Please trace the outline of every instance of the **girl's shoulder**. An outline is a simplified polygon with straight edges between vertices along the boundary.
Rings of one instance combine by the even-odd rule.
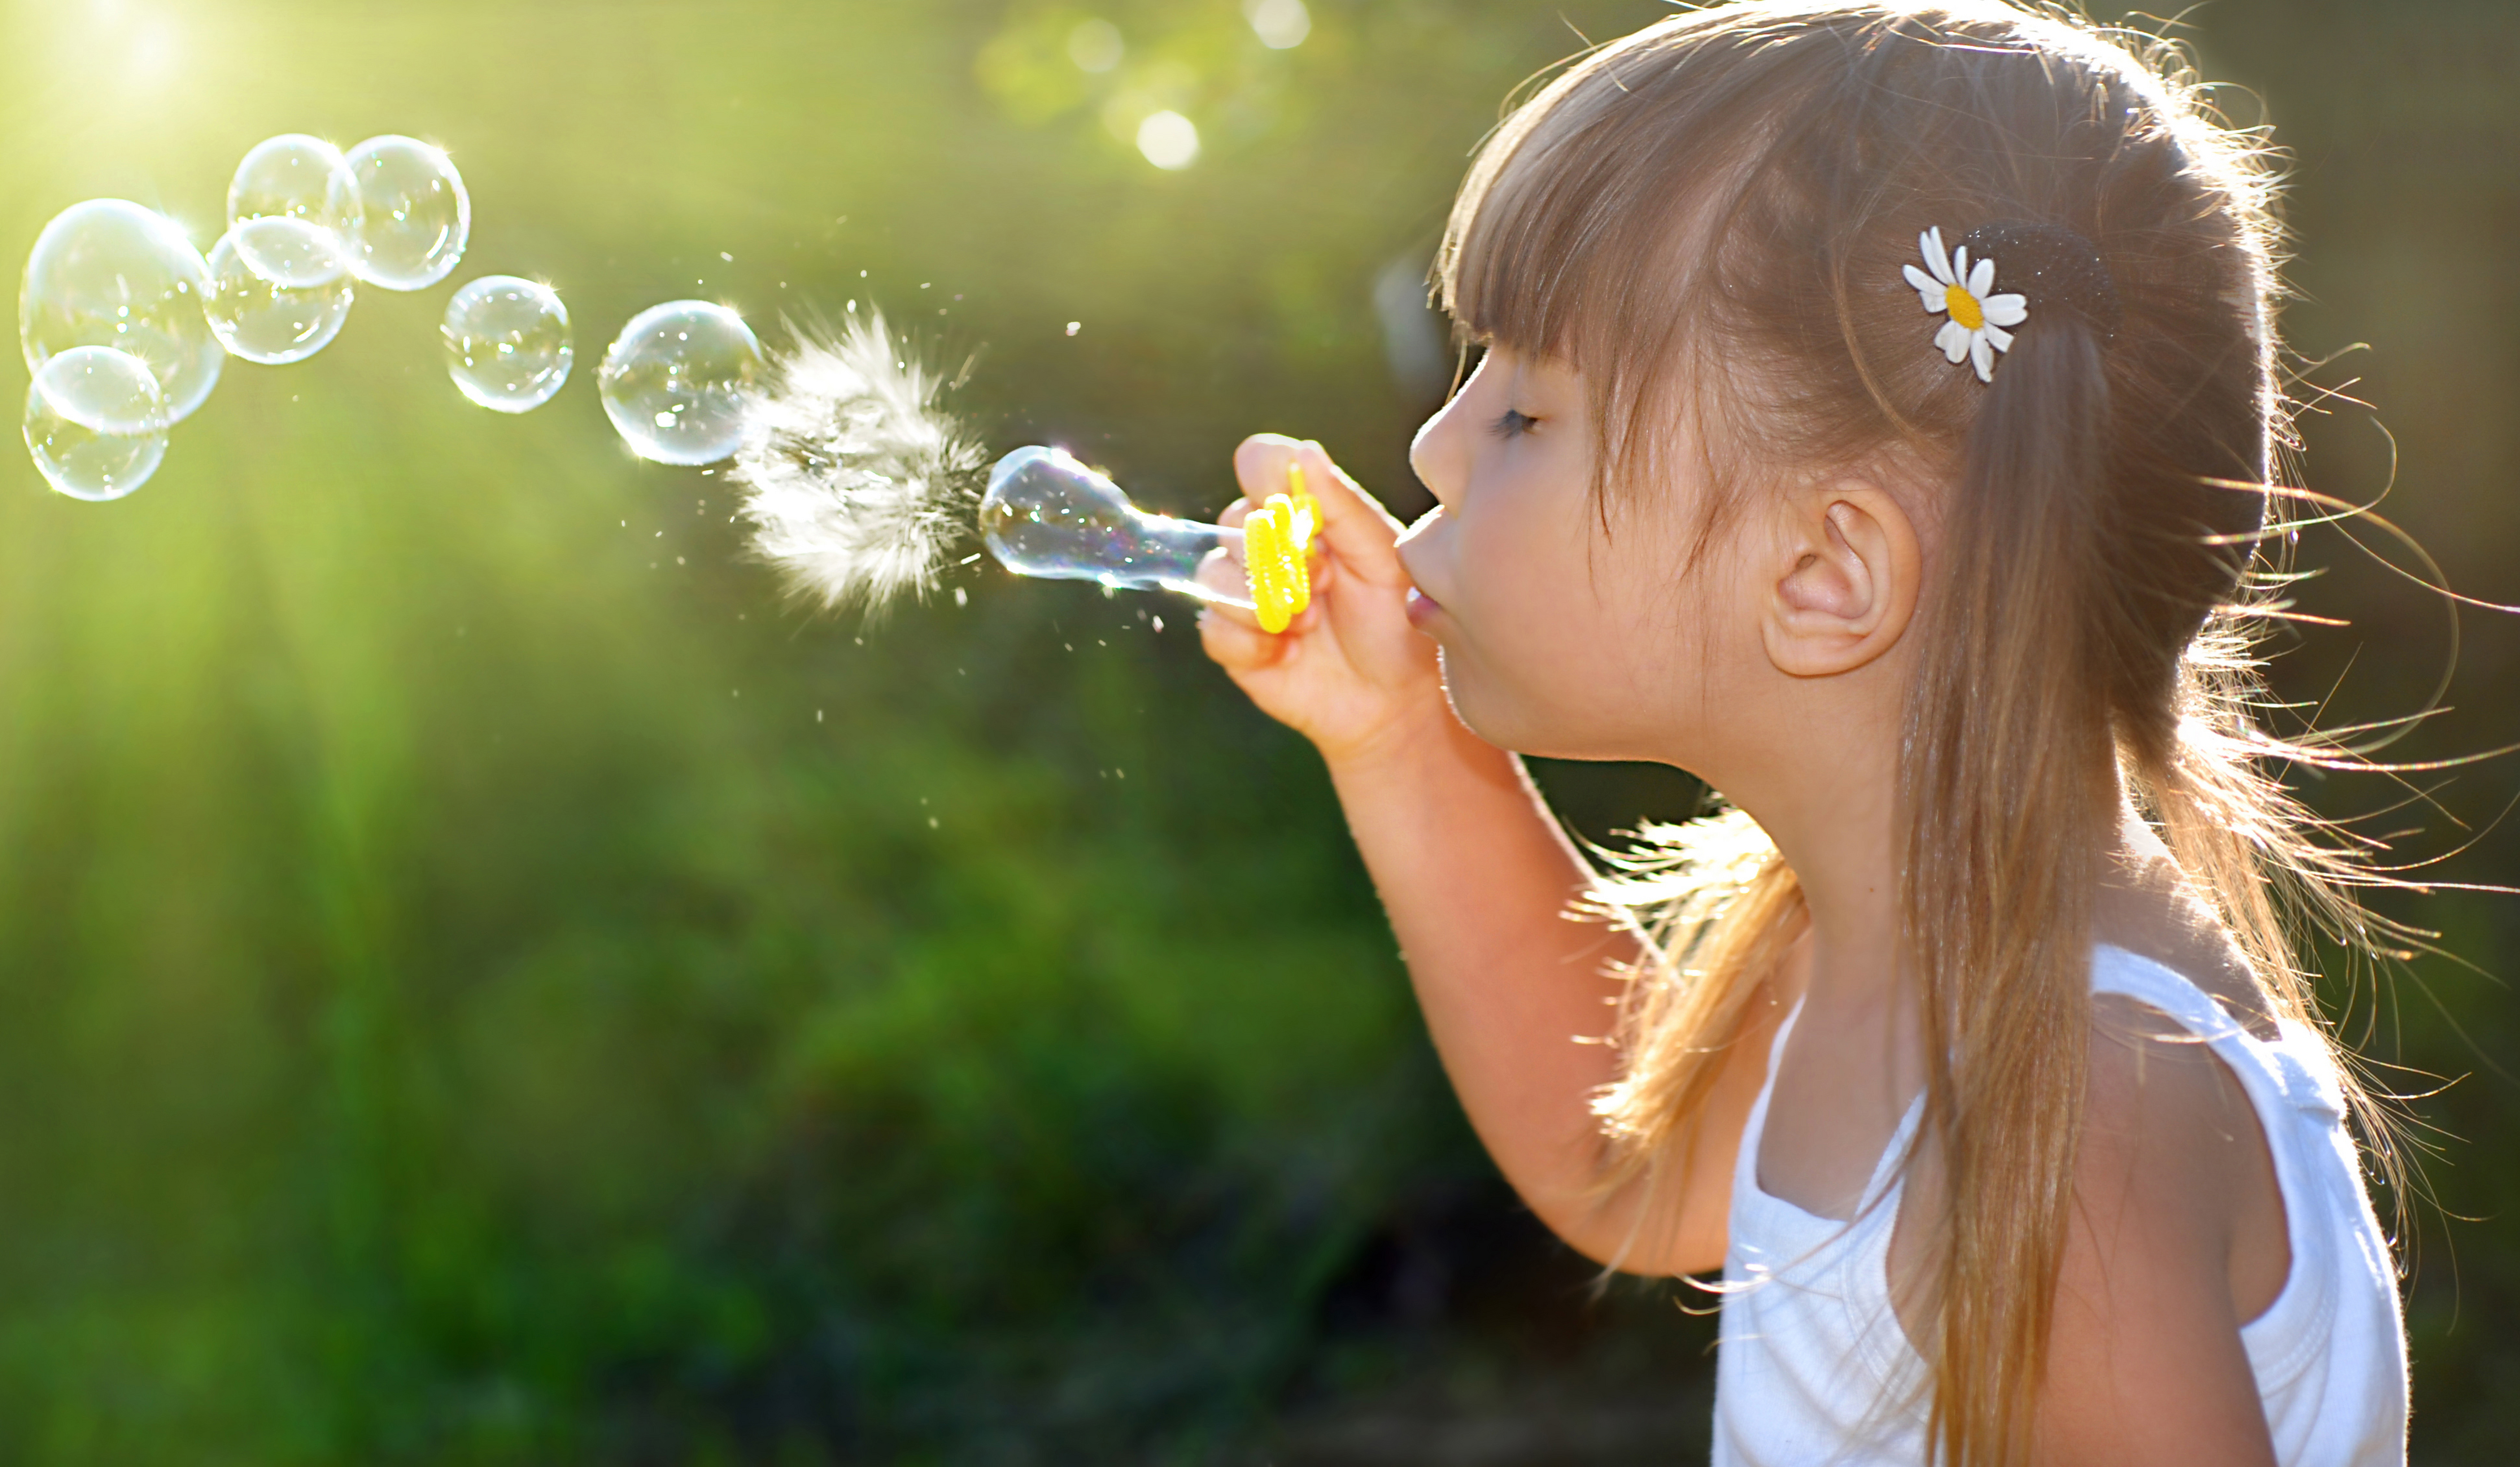
[[[2163,1013],[2176,1012],[2175,1000],[2186,991],[2202,992],[2227,1017],[2221,1022],[2235,1023],[2260,1041],[2276,1042],[2281,1031],[2267,990],[2233,937],[2163,853],[2146,852],[2098,892],[2092,914],[2095,940],[2094,989],[2102,1023],[2123,1010],[2129,998]],[[2142,1022],[2137,1031],[2158,1030],[2158,1023]]]

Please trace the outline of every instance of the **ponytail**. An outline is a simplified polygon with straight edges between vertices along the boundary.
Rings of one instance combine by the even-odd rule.
[[[2110,594],[2099,582],[2100,509],[2107,489],[2110,393],[2096,331],[2073,313],[2046,311],[2025,325],[1985,393],[1955,492],[1905,723],[1900,791],[1903,848],[1899,899],[1928,1070],[1921,1143],[1938,1147],[1945,1172],[1932,1338],[1916,1342],[1938,1379],[1928,1435],[1962,1464],[1966,1443],[2004,1462],[2026,1453],[2033,1390],[2043,1370],[2071,1193],[2089,1027],[2091,901],[2116,822],[2109,683],[2085,636],[2091,597]]]

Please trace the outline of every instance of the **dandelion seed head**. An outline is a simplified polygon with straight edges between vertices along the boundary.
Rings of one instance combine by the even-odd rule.
[[[922,595],[934,588],[947,556],[971,525],[986,459],[982,444],[936,402],[948,385],[888,329],[879,311],[853,314],[833,332],[793,331],[794,345],[774,358],[769,390],[746,411],[743,438],[728,476],[742,495],[741,514],[750,522],[752,553],[780,571],[793,594],[836,611],[854,604],[876,609],[906,591]]]

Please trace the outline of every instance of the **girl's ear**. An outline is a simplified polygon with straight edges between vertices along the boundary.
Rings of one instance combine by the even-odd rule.
[[[1917,535],[1908,515],[1893,497],[1868,480],[1838,480],[1784,495],[1778,551],[1761,624],[1766,652],[1778,670],[1802,679],[1846,673],[1868,664],[1896,645],[1913,615],[1920,587],[1922,560]]]

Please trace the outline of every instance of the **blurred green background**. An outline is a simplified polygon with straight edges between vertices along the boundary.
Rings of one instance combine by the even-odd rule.
[[[867,624],[796,614],[741,550],[715,476],[632,462],[596,405],[593,364],[630,313],[677,295],[727,299],[765,331],[870,300],[979,368],[961,403],[994,445],[1064,441],[1169,510],[1220,505],[1233,442],[1264,427],[1320,437],[1405,513],[1422,507],[1404,450],[1450,366],[1412,293],[1466,152],[1534,68],[1663,13],[1643,0],[1206,0],[639,3],[0,0],[0,239],[21,254],[61,207],[111,195],[167,209],[207,244],[235,159],[266,134],[414,132],[453,151],[474,198],[473,244],[454,281],[417,295],[363,294],[339,341],[300,367],[235,364],[145,490],[112,506],[61,499],[14,453],[0,468],[0,1459],[21,1463],[1659,1462],[1703,1455],[1712,1330],[1687,1291],[1594,1282],[1515,1207],[1460,1123],[1319,769],[1201,662],[1184,604],[964,571],[966,592]],[[2393,511],[2472,593],[2518,600],[2520,10],[2497,0],[2222,0],[2186,22],[2237,117],[2272,116],[2294,155],[2294,342],[2358,398],[2311,422],[2311,482],[2364,497],[2399,472]],[[2417,1460],[2499,1463],[2520,1435],[2520,1085],[2510,1077],[2520,901],[2452,896],[2397,904],[2486,972],[2430,961],[2391,987],[2334,990],[2352,1034],[2435,1130],[2412,1239]],[[2412,708],[2450,650],[2443,608],[2328,539],[2309,603],[2356,623],[2283,647],[2279,684],[2341,722]],[[454,283],[489,272],[554,281],[577,322],[578,379],[518,420],[470,408],[443,377],[434,323]],[[2386,823],[2446,881],[2520,880],[2520,839],[2491,824],[2518,784],[2489,764]],[[2400,748],[2431,758],[2520,738],[2513,627],[2472,613],[2451,704]],[[1695,790],[1669,771],[1557,767],[1542,776],[1587,832],[1688,812]],[[1189,117],[1202,146],[1187,168],[1154,168],[1133,141],[1155,111]],[[2404,798],[2394,785],[2339,780],[2305,787],[2340,815]]]

